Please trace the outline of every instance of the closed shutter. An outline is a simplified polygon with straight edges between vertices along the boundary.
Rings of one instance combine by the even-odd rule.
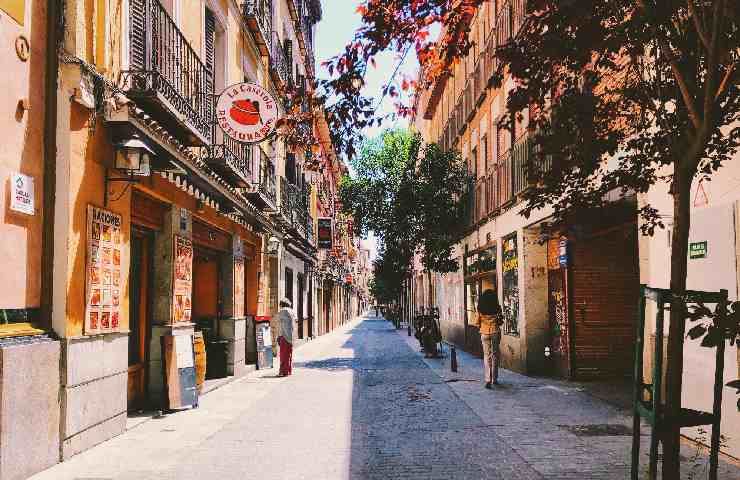
[[[204,33],[205,49],[205,64],[210,74],[207,78],[207,92],[212,92],[214,91],[215,59],[215,27],[216,27],[214,15],[208,8],[205,11]]]
[[[136,71],[146,70],[146,10],[147,0],[129,0],[130,16],[130,30],[129,35],[130,39],[129,64],[129,70]]]

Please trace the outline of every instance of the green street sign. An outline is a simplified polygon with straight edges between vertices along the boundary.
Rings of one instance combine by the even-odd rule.
[[[707,254],[707,241],[703,241],[701,242],[689,243],[689,259],[697,259],[706,258]]]

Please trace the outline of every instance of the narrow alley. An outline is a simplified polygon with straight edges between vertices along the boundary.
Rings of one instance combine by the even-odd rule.
[[[460,372],[451,374],[447,360],[423,360],[414,339],[380,318],[369,316],[306,344],[296,352],[294,375],[278,379],[276,370],[266,370],[233,382],[204,396],[199,408],[141,422],[119,436],[31,478],[35,480],[90,479],[309,479],[621,479],[628,478],[630,417],[628,410],[601,401],[578,384],[537,379],[503,371],[502,384],[492,391],[481,388],[479,360],[459,352]],[[692,461],[692,448],[686,445],[684,459],[697,464],[683,469],[686,473],[703,468],[703,459]],[[738,470],[723,463],[720,479],[738,478]]]

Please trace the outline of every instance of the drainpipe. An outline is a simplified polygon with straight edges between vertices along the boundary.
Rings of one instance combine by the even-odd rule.
[[[51,328],[52,322],[52,312],[54,272],[54,227],[56,190],[57,118],[57,89],[59,62],[58,55],[58,17],[60,13],[60,1],[52,0],[47,3],[45,78],[44,83],[44,100],[45,104],[44,119],[43,170],[43,187],[42,210],[43,222],[42,235],[41,274],[41,317],[48,323],[44,326]]]

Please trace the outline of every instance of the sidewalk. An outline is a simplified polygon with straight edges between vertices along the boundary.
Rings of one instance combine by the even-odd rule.
[[[451,372],[449,352],[446,347],[443,359],[422,359],[442,380],[450,385],[460,399],[478,414],[487,424],[494,425],[511,447],[547,478],[570,479],[612,478],[616,480],[630,478],[632,421],[631,392],[623,382],[574,382],[545,378],[529,377],[501,368],[499,378],[500,385],[495,385],[493,390],[483,389],[483,361],[457,348],[458,372]],[[708,470],[708,455],[706,451],[698,452],[695,444],[686,441],[681,446],[682,478],[698,480],[706,477]],[[733,460],[720,456],[719,479],[740,479],[740,467]],[[650,431],[644,424],[641,430],[642,440],[641,478],[645,477]],[[404,330],[396,331],[421,358],[419,342]]]

